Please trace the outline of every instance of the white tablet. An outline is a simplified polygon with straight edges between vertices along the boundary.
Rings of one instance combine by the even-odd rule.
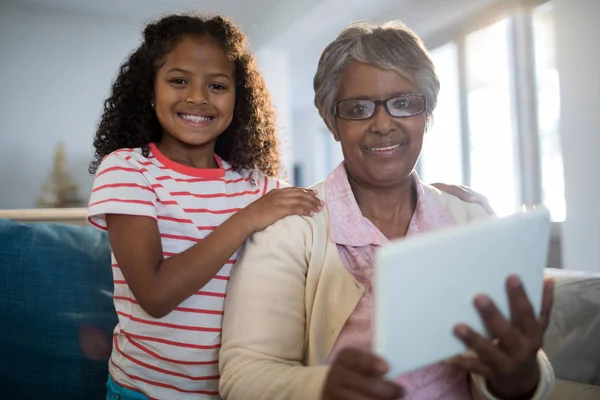
[[[509,307],[505,287],[506,278],[513,273],[520,277],[537,314],[539,316],[543,285],[543,271],[546,264],[550,233],[550,218],[547,209],[541,207],[534,210],[496,219],[483,220],[422,235],[394,241],[377,252],[373,285],[374,305],[373,326],[374,352],[388,361],[390,365],[389,377],[394,377],[432,364],[464,352],[466,347],[453,334],[453,328],[458,323],[466,323],[478,332],[487,336],[484,326],[473,304],[473,299],[477,294],[484,293],[491,297],[504,315],[509,316]]]

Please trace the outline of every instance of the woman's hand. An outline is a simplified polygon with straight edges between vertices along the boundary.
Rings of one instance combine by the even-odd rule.
[[[288,187],[290,188],[274,189],[265,195],[238,212],[237,217],[243,219],[242,223],[250,233],[250,234],[264,229],[276,221],[284,217],[291,215],[298,215],[311,216],[316,212],[320,212],[324,203],[316,196],[317,192],[313,190],[296,187]]]
[[[384,400],[391,400],[400,399],[404,393],[402,388],[396,384],[383,378],[389,369],[387,363],[375,355],[355,348],[349,348],[341,351],[332,365],[326,380],[323,392],[323,400],[369,400],[373,399]]]
[[[553,281],[549,279],[544,282],[541,316],[537,320],[532,306],[518,277],[512,276],[507,279],[506,287],[509,298],[511,321],[507,320],[487,296],[478,296],[475,300],[475,304],[490,335],[497,340],[497,344],[483,337],[465,325],[457,325],[454,330],[456,335],[472,350],[476,353],[476,357],[460,356],[451,361],[470,372],[478,374],[486,378],[489,390],[496,396],[505,399],[514,399],[529,398],[534,394],[539,382],[540,374],[537,358],[537,354],[542,345],[544,333],[549,322],[553,299]]]
[[[475,203],[481,205],[485,209],[488,214],[495,216],[495,213],[491,207],[487,198],[481,194],[475,191],[468,187],[461,185],[450,185],[442,183],[433,183],[431,185],[442,191],[447,193],[460,199],[466,202]]]

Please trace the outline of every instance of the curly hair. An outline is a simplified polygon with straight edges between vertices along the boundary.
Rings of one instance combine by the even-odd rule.
[[[233,23],[223,16],[199,16],[192,14],[167,16],[146,26],[143,32],[143,42],[121,66],[110,95],[104,102],[104,109],[94,139],[95,154],[88,171],[94,175],[104,157],[114,151],[123,148],[141,148],[145,156],[149,155],[149,143],[160,142],[163,130],[151,105],[153,89],[157,71],[164,61],[165,56],[185,37],[203,37],[217,40],[234,64],[236,92],[233,120],[230,125],[216,140],[215,152],[236,170],[247,169],[258,169],[267,175],[274,176],[279,172],[280,159],[273,109],[270,97],[263,79],[257,68],[255,60],[246,48],[246,35]]]

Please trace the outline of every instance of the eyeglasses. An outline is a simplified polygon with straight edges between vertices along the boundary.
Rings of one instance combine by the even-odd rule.
[[[426,109],[426,100],[423,94],[408,94],[398,96],[385,100],[357,99],[351,99],[343,100],[335,104],[334,109],[334,113],[338,118],[352,120],[363,120],[371,118],[375,113],[379,105],[384,105],[390,116],[400,118],[415,116],[423,113]]]

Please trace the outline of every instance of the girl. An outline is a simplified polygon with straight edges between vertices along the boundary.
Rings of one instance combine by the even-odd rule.
[[[268,94],[253,58],[244,48],[244,35],[237,27],[222,17],[169,16],[145,27],[142,43],[122,66],[104,110],[94,142],[96,153],[89,172],[96,174],[87,219],[96,226],[108,231],[113,254],[114,302],[118,317],[109,366],[108,399],[158,398],[162,399],[215,398],[218,394],[218,358],[224,298],[231,269],[246,238],[281,218],[293,214],[308,215],[320,211],[322,204],[311,191],[298,188],[279,189],[280,182],[272,177],[278,172],[279,160],[273,115]]]

